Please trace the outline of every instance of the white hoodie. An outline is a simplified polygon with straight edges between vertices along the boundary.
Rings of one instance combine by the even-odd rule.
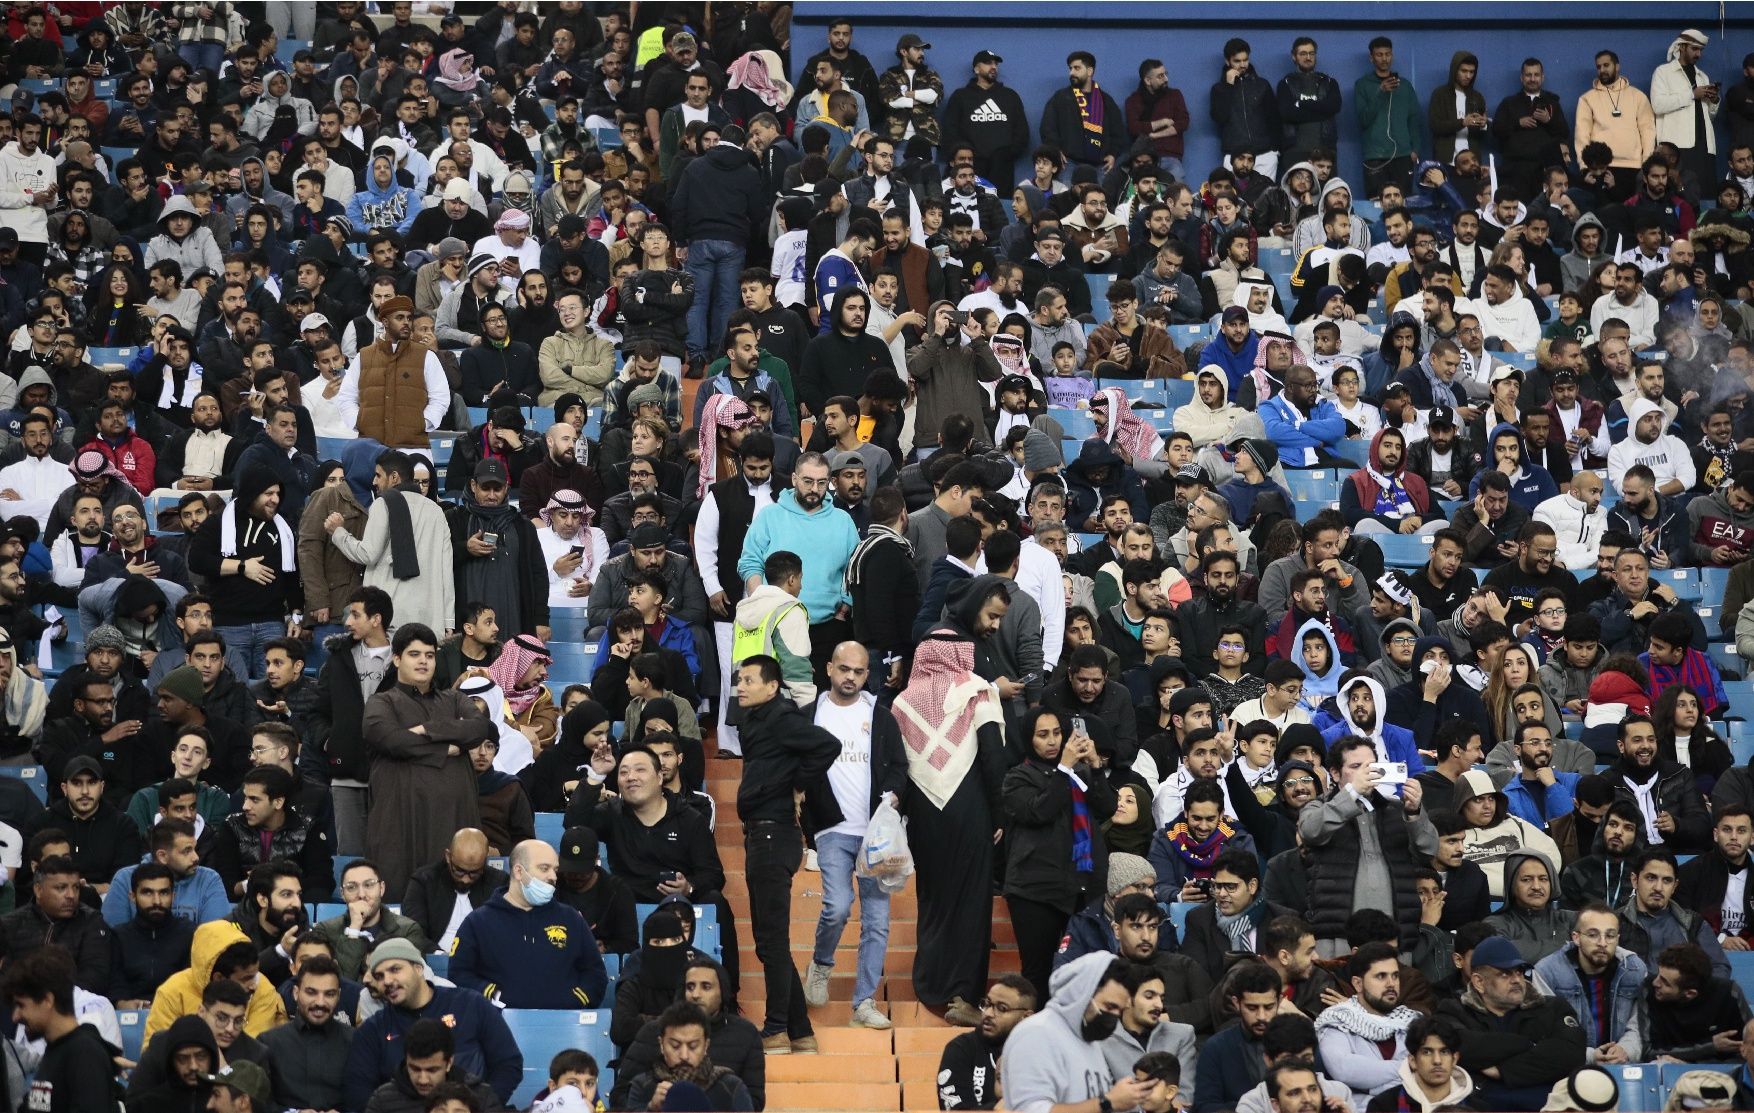
[[[56,181],[55,161],[39,147],[34,154],[24,155],[16,140],[0,148],[0,225],[15,229],[21,242],[43,244],[48,242],[46,208],[31,201],[35,194]]]
[[[1660,433],[1655,441],[1648,443],[1638,440],[1637,429],[1639,421],[1648,414],[1664,412],[1654,403],[1640,396],[1625,407],[1628,419],[1629,435],[1614,445],[1609,454],[1608,471],[1616,490],[1620,490],[1626,472],[1635,465],[1642,464],[1650,468],[1655,475],[1656,485],[1659,489],[1670,480],[1679,480],[1683,492],[1693,487],[1698,477],[1689,448],[1678,438],[1666,432]]]
[[[1607,524],[1606,508],[1599,504],[1594,513],[1587,513],[1583,504],[1567,492],[1563,492],[1543,501],[1535,509],[1532,517],[1553,527],[1559,543],[1558,559],[1569,570],[1576,571],[1595,568],[1599,543]]]

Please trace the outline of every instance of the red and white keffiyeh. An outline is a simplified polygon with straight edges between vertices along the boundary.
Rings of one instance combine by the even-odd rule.
[[[733,395],[719,394],[709,398],[704,407],[698,430],[698,468],[697,498],[704,498],[709,486],[715,481],[719,455],[719,433],[723,430],[744,428],[755,423],[754,415],[745,402]]]
[[[544,689],[540,679],[527,686],[519,686],[531,663],[538,661],[552,661],[552,656],[542,641],[532,636],[521,635],[508,642],[486,671],[505,696],[508,707],[514,716],[523,714],[539,697]]]
[[[935,807],[944,808],[974,763],[979,750],[978,731],[983,724],[1003,724],[1002,710],[996,688],[974,673],[974,644],[948,629],[934,630],[916,649],[908,684],[892,705],[907,754],[909,777]]]
[[[1096,392],[1091,401],[1092,406],[1105,399],[1108,415],[1107,424],[1102,437],[1105,442],[1123,448],[1136,459],[1154,459],[1162,449],[1162,437],[1131,409],[1125,390],[1118,387],[1109,387]]]

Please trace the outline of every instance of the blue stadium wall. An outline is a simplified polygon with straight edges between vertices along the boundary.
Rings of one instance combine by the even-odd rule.
[[[934,45],[928,59],[945,80],[946,94],[970,80],[970,59],[983,48],[1002,55],[1001,80],[1019,92],[1028,110],[1032,139],[1039,139],[1039,109],[1065,81],[1064,57],[1072,49],[1087,49],[1098,57],[1098,81],[1120,105],[1137,86],[1137,64],[1146,57],[1160,58],[1188,103],[1192,125],[1185,158],[1188,173],[1196,182],[1221,158],[1207,96],[1222,69],[1221,47],[1233,35],[1249,40],[1256,69],[1274,85],[1290,68],[1290,43],[1307,33],[1320,43],[1320,68],[1338,81],[1343,94],[1338,171],[1354,183],[1362,176],[1351,85],[1370,70],[1366,43],[1380,33],[1395,40],[1397,72],[1416,87],[1423,110],[1433,89],[1447,81],[1450,58],[1457,49],[1469,49],[1482,60],[1478,83],[1490,110],[1519,87],[1520,62],[1538,56],[1545,63],[1547,87],[1562,96],[1569,120],[1577,97],[1594,78],[1593,55],[1601,47],[1617,51],[1625,76],[1648,93],[1649,77],[1680,28],[1695,27],[1711,36],[1702,64],[1709,76],[1728,85],[1741,80],[1741,59],[1754,49],[1754,3],[1344,3],[1124,3],[820,2],[805,0],[794,5],[793,66],[825,46],[826,22],[839,14],[856,20],[854,43],[880,72],[895,62],[893,46],[903,31],[917,31]]]

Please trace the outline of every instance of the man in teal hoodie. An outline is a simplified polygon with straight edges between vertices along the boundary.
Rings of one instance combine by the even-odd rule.
[[[830,489],[829,463],[821,453],[811,452],[800,455],[794,468],[793,488],[756,514],[744,541],[736,569],[751,593],[763,583],[765,561],[771,553],[783,550],[805,557],[802,588],[798,596],[810,618],[811,659],[817,687],[824,686],[827,663],[835,645],[852,637],[851,600],[843,581],[849,560],[859,541],[857,528],[849,515],[826,500]]]
[[[1356,81],[1353,96],[1362,138],[1366,196],[1378,199],[1383,185],[1392,183],[1406,190],[1412,170],[1417,161],[1424,116],[1420,98],[1413,85],[1395,72],[1393,44],[1389,38],[1380,36],[1370,42],[1369,49],[1373,70]]]

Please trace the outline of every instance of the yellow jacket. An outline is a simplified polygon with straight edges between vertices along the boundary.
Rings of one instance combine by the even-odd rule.
[[[197,1012],[217,958],[228,947],[239,942],[249,942],[245,933],[231,920],[210,921],[196,928],[192,942],[190,966],[166,979],[155,994],[145,1025],[144,1038],[148,1044],[155,1034],[168,1028],[177,1019]],[[258,977],[245,1018],[244,1031],[253,1038],[287,1020],[281,997],[267,978]]]

